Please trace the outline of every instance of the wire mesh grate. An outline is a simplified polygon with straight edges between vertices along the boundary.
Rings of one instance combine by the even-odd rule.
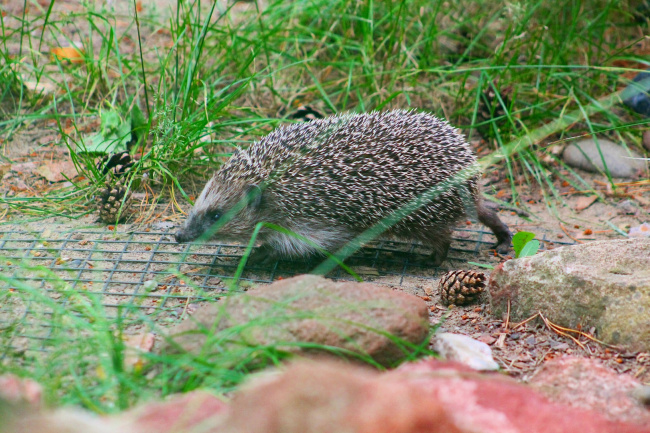
[[[227,289],[228,280],[232,280],[246,246],[217,243],[193,244],[177,244],[168,232],[141,231],[117,232],[106,230],[80,230],[56,232],[46,229],[40,232],[0,231],[0,294],[0,344],[12,348],[26,346],[31,350],[43,350],[53,331],[52,321],[48,320],[59,309],[82,314],[83,304],[78,295],[100,303],[108,317],[120,317],[135,324],[148,320],[159,322],[175,322],[190,304],[219,298]],[[441,268],[432,268],[412,263],[413,255],[426,253],[425,249],[416,244],[384,240],[369,244],[351,258],[347,263],[366,280],[381,284],[418,290],[433,285],[439,276],[450,269],[469,268],[468,261],[485,261],[488,256],[486,252],[493,240],[491,233],[466,229],[456,231],[448,259]],[[319,262],[279,262],[264,268],[247,265],[239,280],[244,287],[310,272]],[[353,279],[339,268],[327,275],[334,279]],[[43,302],[19,295],[27,292],[40,295]],[[541,240],[543,245],[549,244],[545,234]]]

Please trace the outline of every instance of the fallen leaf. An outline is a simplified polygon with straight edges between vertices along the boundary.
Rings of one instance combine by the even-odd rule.
[[[40,94],[47,95],[51,94],[55,92],[56,88],[52,83],[41,81],[33,81],[22,81],[23,85],[31,92],[35,94]]]
[[[39,167],[36,172],[51,182],[60,182],[66,180],[66,178],[73,178],[78,174],[77,170],[72,161],[68,160],[64,161],[49,161]]]
[[[633,195],[635,196],[632,196],[639,204],[645,207],[646,207],[650,206],[650,200],[647,199],[642,196],[638,195]]]
[[[124,336],[124,343],[126,347],[126,353],[124,361],[125,366],[132,371],[137,371],[141,370],[144,364],[144,360],[141,355],[144,353],[149,353],[153,348],[155,341],[155,335],[152,333],[140,333],[140,334]]]
[[[7,163],[3,164],[0,164],[0,179],[4,177],[4,175],[10,171],[12,166],[11,164]]]
[[[489,345],[490,345],[494,344],[497,340],[497,339],[488,334],[482,334],[477,340]]]
[[[52,60],[57,60],[61,61],[66,60],[72,63],[83,63],[84,59],[83,55],[83,51],[75,47],[55,47],[50,50]]]
[[[598,199],[598,195],[593,195],[589,196],[582,196],[577,199],[574,207],[576,211],[581,211],[587,208],[592,204]]]
[[[25,162],[21,163],[15,163],[11,165],[11,171],[18,173],[29,174],[33,174],[37,167],[36,163],[34,162]]]

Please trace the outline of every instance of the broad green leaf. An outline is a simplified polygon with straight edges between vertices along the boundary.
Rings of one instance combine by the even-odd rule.
[[[520,231],[514,235],[512,242],[515,253],[516,258],[520,257],[520,253],[526,244],[535,238],[535,234],[530,232]]]
[[[536,254],[538,252],[540,245],[539,241],[535,239],[533,239],[525,244],[518,256],[519,258],[524,257],[532,256]]]
[[[84,140],[85,148],[85,152],[90,153],[108,154],[127,151],[127,144],[132,140],[132,125],[131,116],[126,120],[121,117],[115,110],[104,111],[101,116],[101,120],[100,133],[92,135]]]

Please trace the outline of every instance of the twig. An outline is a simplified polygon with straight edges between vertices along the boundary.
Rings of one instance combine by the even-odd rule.
[[[549,330],[550,330],[558,334],[569,338],[579,345],[582,349],[586,351],[586,349],[583,343],[582,343],[577,339],[571,335],[562,331],[551,322],[547,319],[539,312],[538,314]]]
[[[539,312],[521,322],[513,326],[513,330],[514,330],[525,324],[539,316],[540,313]]]
[[[560,227],[567,236],[574,241],[581,244],[584,243],[584,242],[572,236],[564,226],[562,223],[559,223]]]

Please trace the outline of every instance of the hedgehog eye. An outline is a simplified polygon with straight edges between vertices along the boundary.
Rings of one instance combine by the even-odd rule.
[[[208,214],[208,218],[214,221],[217,221],[221,216],[221,212],[217,210],[213,211],[210,211]]]

